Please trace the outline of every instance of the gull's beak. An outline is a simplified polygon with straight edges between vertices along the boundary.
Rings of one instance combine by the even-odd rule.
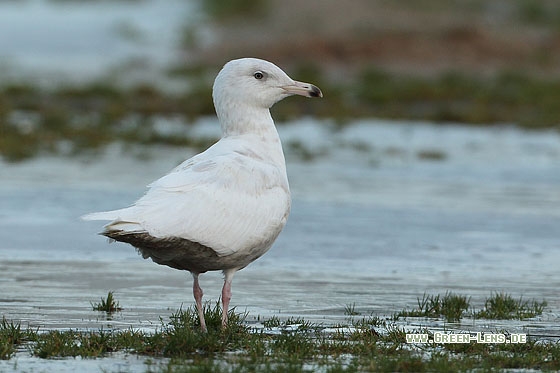
[[[291,84],[280,87],[289,94],[293,94],[298,95],[309,97],[323,97],[321,90],[316,86],[312,84],[296,81]]]

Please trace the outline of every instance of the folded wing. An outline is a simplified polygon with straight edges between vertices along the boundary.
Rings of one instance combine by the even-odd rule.
[[[90,220],[113,220],[104,228],[108,231],[117,230],[133,232],[145,232],[155,237],[178,237],[190,240],[211,248],[220,256],[228,255],[243,249],[257,247],[273,240],[279,234],[286,222],[290,207],[290,197],[285,172],[274,165],[237,153],[222,155],[205,156],[205,152],[186,161],[170,173],[151,184],[149,191],[131,207],[119,210],[90,214],[83,218]]]

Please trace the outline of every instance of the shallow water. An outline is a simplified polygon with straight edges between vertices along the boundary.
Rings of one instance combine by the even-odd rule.
[[[66,1],[29,0],[25,1],[0,1],[0,75],[4,79],[28,80],[36,83],[51,84],[56,82],[87,81],[112,74],[125,82],[130,79],[144,81],[147,75],[156,74],[160,80],[163,76],[157,72],[182,59],[181,42],[187,25],[191,25],[199,21],[201,17],[197,2],[177,0],[117,1]]]
[[[269,253],[235,275],[232,305],[248,313],[251,324],[274,315],[281,317],[301,316],[311,321],[331,324],[348,321],[343,309],[352,303],[362,315],[389,316],[403,309],[416,307],[418,297],[451,291],[471,297],[471,305],[479,310],[490,293],[502,290],[517,298],[545,300],[549,303],[542,317],[523,321],[469,321],[449,327],[465,330],[494,330],[501,328],[548,338],[559,338],[560,302],[557,297],[560,284],[560,136],[552,132],[528,133],[508,127],[490,129],[374,121],[358,122],[339,130],[327,124],[304,120],[279,127],[285,145],[294,200],[289,223]],[[175,148],[133,148],[114,145],[97,158],[39,158],[22,164],[0,164],[0,286],[0,313],[7,318],[44,329],[155,328],[175,310],[193,305],[190,275],[143,260],[131,246],[109,242],[97,234],[101,222],[82,222],[77,218],[84,213],[126,206],[141,195],[146,184],[166,172],[193,152]],[[112,289],[124,310],[111,319],[91,310],[90,302],[98,301]],[[209,273],[200,277],[206,300],[216,301],[220,295],[221,274]],[[290,153],[290,143],[297,140],[319,155],[311,161],[304,161]],[[443,321],[407,321],[403,325],[422,323],[436,329],[443,327]],[[214,131],[215,122],[204,121],[199,132]],[[422,158],[421,151],[439,151],[437,159]]]

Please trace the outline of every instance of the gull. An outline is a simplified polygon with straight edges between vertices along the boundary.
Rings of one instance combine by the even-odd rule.
[[[193,293],[202,331],[207,330],[202,307],[203,292],[199,284],[199,275],[208,271],[223,271],[224,283],[221,294],[222,306],[222,328],[227,326],[232,281],[234,274],[267,252],[286,224],[291,206],[291,200],[284,155],[279,136],[269,110],[277,102],[291,95],[322,97],[321,89],[312,84],[296,81],[271,62],[254,58],[243,58],[226,62],[214,81],[212,96],[222,134],[221,139],[206,150],[185,161],[166,175],[150,184],[146,193],[130,207],[85,215],[84,220],[109,220],[101,234],[113,240],[132,244],[145,259],[150,258],[155,263],[190,272],[193,277]]]

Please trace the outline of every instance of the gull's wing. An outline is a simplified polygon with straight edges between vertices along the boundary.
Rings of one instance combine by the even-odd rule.
[[[106,226],[107,230],[122,230],[134,232],[146,232],[155,237],[179,237],[194,241],[213,249],[220,255],[227,255],[243,249],[250,249],[270,245],[285,225],[290,207],[290,195],[284,168],[251,156],[251,152],[238,151],[245,145],[221,141],[206,151],[190,159],[165,176],[151,184],[149,191],[131,207],[110,212],[93,214],[84,218],[97,220],[102,219],[114,221]]]

